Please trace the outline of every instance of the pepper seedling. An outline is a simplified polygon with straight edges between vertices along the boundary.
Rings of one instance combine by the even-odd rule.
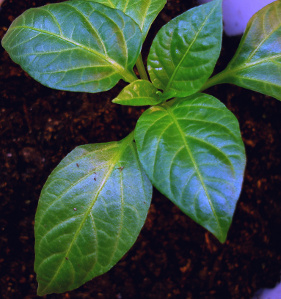
[[[244,147],[237,119],[219,100],[203,91],[216,84],[229,83],[263,93],[281,100],[281,1],[276,1],[261,10],[253,16],[249,23],[234,57],[223,71],[210,78],[221,51],[222,35],[222,0],[215,0],[194,8],[173,19],[160,29],[153,41],[147,59],[148,76],[142,60],[141,49],[151,24],[165,5],[166,0],[73,0],[27,10],[13,22],[1,43],[12,59],[36,80],[49,87],[62,90],[93,93],[109,90],[121,80],[129,83],[113,101],[119,105],[149,106],[137,122],[135,130],[121,141],[78,146],[63,159],[50,175],[41,193],[35,218],[35,268],[38,284],[38,294],[59,293],[74,289],[91,279],[106,272],[119,261],[135,242],[145,221],[151,201],[153,185],[187,215],[214,235],[221,243],[225,242],[242,185],[246,160]],[[140,78],[133,70],[135,64]]]

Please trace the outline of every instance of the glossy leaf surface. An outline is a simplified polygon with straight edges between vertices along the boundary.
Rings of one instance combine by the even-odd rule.
[[[245,164],[245,154],[238,123],[234,115],[219,101],[210,95],[196,94],[190,97],[174,100],[162,105],[152,107],[143,113],[137,123],[135,137],[140,160],[153,185],[173,202],[185,213],[216,236],[221,243],[225,241],[241,188]]]
[[[254,15],[248,24],[238,49],[234,57],[226,69],[216,79],[219,81],[214,83],[233,83],[239,86],[259,92],[274,97],[279,100],[281,100],[281,16],[281,1],[275,1],[262,9]]]
[[[221,0],[215,0],[211,2],[192,9],[177,17],[161,28],[153,42],[148,58],[148,70],[153,84],[159,89],[164,90],[163,99],[168,99],[176,96],[181,97],[187,96],[193,94],[199,90],[211,74],[213,70],[220,53],[221,48],[222,30],[222,9]]]
[[[116,8],[122,11],[129,16],[138,24],[141,29],[144,40],[151,25],[154,20],[165,5],[167,1],[165,0],[97,0],[95,1],[108,6],[112,8]]]
[[[155,105],[161,102],[161,99],[160,99],[158,94],[157,93],[158,89],[154,87],[152,83],[146,80],[137,80],[125,87],[121,92],[112,102],[115,103],[123,105],[139,106],[148,105]]]
[[[103,144],[91,144],[78,147],[65,157],[52,173],[48,179],[42,191],[40,198],[35,220],[35,269],[39,285],[37,294],[59,293],[74,289],[96,276],[103,274],[119,261],[134,243],[145,221],[150,204],[152,193],[152,187],[139,162],[133,138],[130,134],[128,137],[119,142],[114,142]]]
[[[142,36],[138,25],[129,17],[122,12],[92,1],[74,0],[30,9],[25,12],[12,23],[2,42],[3,46],[7,51],[13,60],[17,63],[34,78],[44,85],[61,90],[93,92],[104,91],[110,89],[121,79],[132,83],[136,78],[133,68],[140,52]]]

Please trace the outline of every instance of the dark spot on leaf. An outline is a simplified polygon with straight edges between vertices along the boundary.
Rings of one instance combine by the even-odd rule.
[[[64,258],[67,260],[69,260],[69,258],[67,257]]]
[[[116,169],[119,169],[121,171],[125,168],[123,167],[119,167]]]
[[[79,169],[79,164],[77,163],[76,164],[76,165]]]
[[[96,181],[96,178],[93,179]]]

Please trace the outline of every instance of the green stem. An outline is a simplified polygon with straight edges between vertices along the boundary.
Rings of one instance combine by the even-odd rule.
[[[149,79],[145,68],[143,62],[141,54],[140,54],[136,62],[136,66],[138,70],[139,74],[142,80],[143,79],[149,81]]]
[[[215,85],[219,84],[226,83],[225,79],[228,77],[227,71],[225,68],[223,71],[210,78],[203,86],[200,90],[201,92]]]
[[[125,81],[131,83],[137,80],[138,80],[138,78],[134,73],[128,72],[127,71],[126,75],[123,75],[123,77]]]

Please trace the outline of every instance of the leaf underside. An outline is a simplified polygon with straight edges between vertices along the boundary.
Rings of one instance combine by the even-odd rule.
[[[71,91],[95,92],[104,91],[110,89],[121,79],[130,82],[134,81],[136,77],[133,72],[133,68],[140,52],[142,37],[139,27],[133,20],[122,12],[92,1],[73,0],[27,10],[13,22],[3,39],[2,44],[13,60],[17,63],[35,79],[48,87]]]
[[[248,24],[237,51],[232,60],[222,74],[221,83],[232,83],[242,87],[256,91],[273,97],[281,101],[281,20],[280,16],[281,8],[281,1],[275,1],[262,9],[252,17]]]
[[[148,57],[148,70],[152,83],[159,89],[163,90],[163,99],[168,99],[174,97],[184,97],[195,93],[201,88],[213,71],[221,50],[222,30],[222,15],[221,0],[215,0],[211,2],[192,9],[180,15],[161,28],[153,42]]]
[[[145,221],[150,204],[152,193],[152,186],[141,167],[133,140],[130,136],[119,142],[113,142],[105,144],[91,144],[78,147],[65,157],[49,177],[42,191],[40,198],[35,220],[35,271],[37,275],[38,287],[38,294],[59,293],[74,289],[91,279],[106,272],[119,261],[134,243]]]
[[[185,213],[216,236],[220,242],[224,242],[231,223],[236,203],[240,193],[245,165],[245,153],[237,119],[223,104],[213,97],[205,94],[196,94],[188,98],[179,99],[148,109],[138,120],[135,132],[135,137],[140,160],[148,176],[155,187],[172,201]]]

